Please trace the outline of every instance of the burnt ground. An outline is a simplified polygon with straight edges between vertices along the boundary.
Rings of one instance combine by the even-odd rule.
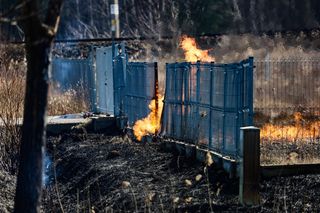
[[[15,190],[16,180],[15,176],[12,175],[6,172],[0,170],[0,213],[6,213],[11,212],[13,211],[14,199],[14,192]]]
[[[237,183],[228,179],[222,171],[210,171],[209,179],[212,183],[208,189],[208,182],[204,170],[204,166],[181,156],[177,156],[163,151],[158,143],[134,143],[126,137],[110,137],[99,135],[91,135],[84,139],[75,135],[69,135],[62,138],[51,138],[50,143],[55,144],[55,148],[51,147],[56,162],[57,186],[52,182],[47,188],[44,208],[48,212],[60,212],[62,206],[65,212],[72,212],[79,208],[79,212],[86,212],[93,208],[95,212],[103,212],[107,210],[119,212],[160,212],[187,211],[192,212],[199,211],[204,212],[210,209],[209,200],[212,199],[212,208],[219,211],[239,208],[237,204]],[[203,177],[198,181],[194,180],[199,174]],[[61,205],[59,204],[57,190],[58,188]]]
[[[211,212],[210,203],[213,212],[315,212],[320,210],[320,175],[304,175],[292,177],[278,177],[261,181],[260,188],[262,202],[260,206],[250,208],[241,206],[238,202],[238,181],[230,178],[222,171],[212,168],[205,170],[205,165],[162,150],[161,144],[156,142],[143,144],[133,142],[126,137],[116,136],[69,134],[58,137],[52,137],[48,139],[48,151],[56,165],[50,167],[49,180],[43,192],[42,212],[180,212]],[[15,182],[14,176],[0,172],[0,212],[12,212]],[[203,177],[196,181],[199,173]]]
[[[136,143],[125,137],[118,136],[114,137],[99,135],[74,135],[70,134],[59,138],[49,138],[48,149],[55,161],[56,179],[51,171],[51,178],[44,192],[43,211],[48,212],[161,212],[210,212],[211,208],[215,212],[273,212],[277,211],[300,212],[316,212],[320,207],[320,175],[313,175],[289,177],[279,177],[261,181],[261,190],[262,202],[261,206],[248,208],[238,204],[238,180],[229,179],[224,172],[212,168],[205,170],[205,166],[192,160],[163,151],[160,143]],[[199,173],[203,177],[196,182],[196,177]]]

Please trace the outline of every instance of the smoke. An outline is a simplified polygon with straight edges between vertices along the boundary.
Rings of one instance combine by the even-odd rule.
[[[301,33],[300,35],[296,36],[288,36],[280,34],[276,34],[274,37],[266,36],[257,36],[249,34],[243,35],[228,35],[220,37],[219,40],[211,52],[216,58],[217,62],[226,63],[238,61],[246,58],[252,56],[258,59],[263,59],[267,57],[274,59],[287,59],[310,58],[315,58],[320,57],[317,46],[313,45],[319,42],[318,40],[312,39],[307,38],[305,34]]]
[[[320,103],[316,100],[320,100],[320,83],[314,80],[319,76],[320,57],[319,46],[320,48],[319,32],[315,31],[308,35],[302,32],[297,35],[291,34],[276,34],[272,36],[265,35],[261,36],[251,34],[239,35],[225,35],[218,38],[198,38],[197,43],[203,49],[210,49],[209,54],[215,58],[217,63],[229,63],[238,62],[251,56],[255,58],[256,66],[254,80],[254,104],[256,108],[272,110],[277,114],[283,111],[289,109],[293,112],[302,107],[306,108],[316,108]],[[149,62],[158,61],[160,87],[164,92],[165,82],[165,67],[166,63],[179,62],[185,61],[183,52],[179,46],[179,38],[174,41],[167,41],[159,43],[155,42],[147,43],[141,45],[141,50],[130,61],[144,61]]]
[[[51,158],[47,152],[46,152],[44,157],[43,164],[43,173],[42,178],[44,186],[48,186],[50,184],[51,180],[52,176],[53,177],[52,173],[52,169],[53,163]]]
[[[269,36],[265,35],[261,36],[251,34],[239,35],[224,35],[218,38],[209,38],[197,39],[197,43],[204,49],[210,49],[209,54],[215,58],[217,63],[230,63],[240,61],[252,55],[256,59],[285,59],[320,58],[320,52],[318,51],[320,46],[319,32],[315,31],[310,36],[303,33],[297,35],[277,34],[273,36]],[[165,73],[165,63],[180,62],[184,61],[184,55],[182,50],[179,46],[179,37],[172,40],[157,42],[154,41],[141,43],[139,50],[132,54],[129,52],[130,61],[142,61],[149,62],[158,61],[159,67],[159,75],[161,87],[164,85]]]
[[[320,49],[320,36],[319,31],[315,31],[310,34],[312,35],[307,35],[302,32],[297,35],[291,34],[283,34],[279,33],[272,36],[263,35],[261,36],[251,34],[237,35],[224,35],[217,38],[215,37],[208,37],[197,39],[197,43],[201,48],[210,50],[209,52],[211,56],[215,57],[217,63],[229,63],[239,61],[251,56],[261,60],[267,57],[275,59],[310,58],[315,58],[320,57],[319,47]],[[130,60],[135,61],[143,61],[150,62],[155,61],[168,63],[184,61],[184,55],[182,50],[179,46],[179,38],[176,38],[171,41],[151,42],[145,42],[140,45],[140,50],[133,54],[129,53]],[[161,66],[160,70],[164,70]]]

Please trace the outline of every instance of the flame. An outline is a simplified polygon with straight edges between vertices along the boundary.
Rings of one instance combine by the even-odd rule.
[[[294,114],[294,124],[290,125],[285,125],[267,124],[262,127],[260,132],[261,138],[264,138],[276,141],[283,140],[291,142],[296,142],[294,141],[300,140],[304,141],[312,139],[316,139],[320,137],[320,121],[312,121],[306,122],[303,118],[302,114],[298,112]]]
[[[197,62],[198,60],[206,62],[211,62],[215,60],[214,57],[209,56],[208,51],[210,50],[203,50],[199,49],[196,43],[195,38],[187,37],[188,36],[183,36],[180,41],[180,45],[183,50],[184,50],[185,60],[189,62]]]
[[[133,127],[134,134],[137,139],[137,140],[141,141],[143,136],[147,135],[148,134],[155,134],[160,130],[161,124],[160,122],[163,105],[163,101],[164,97],[160,95],[157,98],[157,102],[155,98],[150,102],[149,107],[151,111],[148,116],[140,120],[136,121]]]

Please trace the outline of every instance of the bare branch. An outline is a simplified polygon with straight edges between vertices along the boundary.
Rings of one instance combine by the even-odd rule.
[[[0,14],[0,19],[4,18],[4,19],[11,14],[19,10],[25,6],[30,0],[25,0],[21,2],[19,1],[5,12],[6,13]]]

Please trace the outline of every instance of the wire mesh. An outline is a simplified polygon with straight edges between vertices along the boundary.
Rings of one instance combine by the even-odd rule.
[[[314,114],[320,114],[320,95],[319,91],[320,87],[320,82],[317,80],[320,75],[320,60],[315,58],[311,59],[293,59],[260,59],[255,61],[256,68],[254,74],[254,105],[255,111],[258,111],[268,115],[284,113],[293,113],[297,111],[305,111]]]

